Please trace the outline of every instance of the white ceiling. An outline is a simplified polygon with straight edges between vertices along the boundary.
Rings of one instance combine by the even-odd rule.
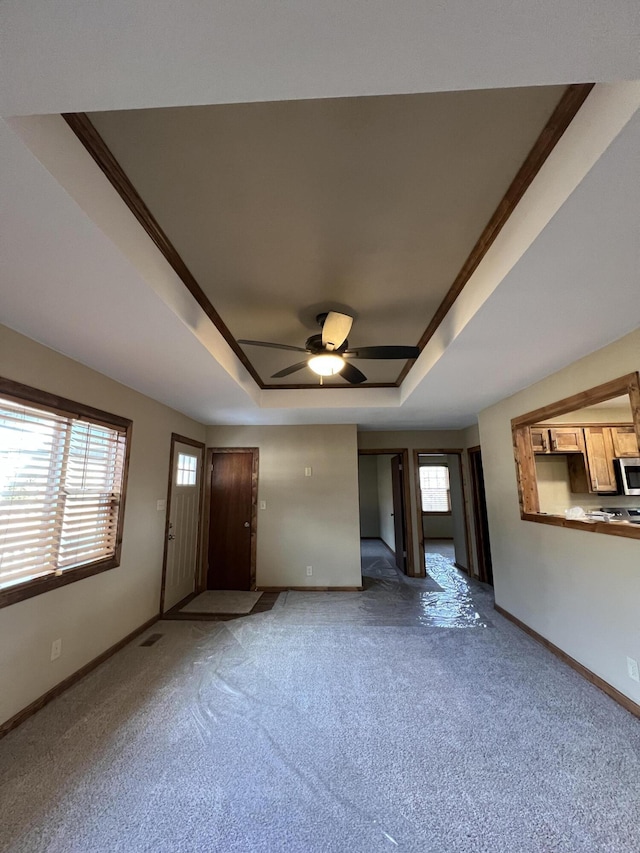
[[[113,0],[103,3],[80,0],[2,0],[0,34],[0,115],[14,115],[289,99],[456,90],[640,79],[640,6],[636,0],[520,0],[393,0],[206,0]]]
[[[82,149],[54,123],[0,123],[0,319],[8,325],[202,421],[212,423],[359,423],[365,428],[461,427],[474,421],[478,410],[639,326],[640,120],[635,116],[585,176],[573,175],[552,219],[530,238],[529,248],[511,261],[471,309],[474,287],[453,311],[431,353],[424,352],[410,387],[395,389],[257,392],[229,350],[203,322],[198,310],[143,232]],[[475,6],[462,0],[442,4],[408,3],[209,3],[183,2],[86,4],[76,1],[26,3],[4,1],[0,31],[0,113],[4,116],[231,101],[372,94],[640,78],[640,6],[635,2],[584,2],[516,4],[502,0]],[[595,134],[609,115],[605,103],[598,122],[582,129]]]

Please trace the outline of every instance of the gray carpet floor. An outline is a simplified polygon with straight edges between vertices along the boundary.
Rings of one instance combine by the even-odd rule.
[[[492,610],[491,590],[466,580],[444,556],[428,555],[430,579],[410,582],[400,577],[383,553],[363,553],[367,587],[363,593],[284,593],[270,612],[221,623],[166,621],[149,630],[164,634],[154,646],[141,648],[139,638],[0,742],[0,850],[16,853],[206,852],[374,853],[378,851],[528,853],[556,852],[635,853],[640,849],[640,726],[638,721]]]

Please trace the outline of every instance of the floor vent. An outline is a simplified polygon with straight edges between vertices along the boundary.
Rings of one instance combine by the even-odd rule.
[[[148,647],[153,645],[164,636],[160,633],[154,633],[145,639],[140,645],[140,646],[144,647]]]

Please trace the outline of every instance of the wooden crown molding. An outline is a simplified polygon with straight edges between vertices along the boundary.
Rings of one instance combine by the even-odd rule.
[[[365,383],[361,385],[331,384],[323,386],[310,384],[276,384],[264,382],[155,218],[85,113],[64,113],[62,116],[211,321],[222,335],[261,390],[291,390],[333,388],[392,388],[400,386],[415,363],[415,359],[407,360],[396,381],[389,383]],[[588,83],[569,85],[498,206],[429,323],[418,344],[421,352],[433,336],[522,198],[527,189],[575,116],[595,84]]]
[[[504,226],[534,179],[595,85],[594,83],[568,85],[555,109],[480,236],[457,276],[434,315],[417,345],[422,352],[433,336]],[[406,377],[415,362],[413,360],[406,363],[395,384],[399,386]]]
[[[220,332],[241,362],[261,389],[265,387],[260,377],[222,319],[149,209],[85,113],[66,113],[62,116],[152,240],[214,325]]]

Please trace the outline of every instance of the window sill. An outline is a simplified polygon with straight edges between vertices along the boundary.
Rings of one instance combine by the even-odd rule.
[[[49,574],[11,587],[7,587],[0,590],[0,608],[8,606],[52,590],[100,573],[119,566],[120,562],[117,555],[109,558],[94,562],[89,564],[65,571],[60,575]]]
[[[522,520],[595,533],[601,533],[625,538],[640,539],[640,525],[631,524],[627,522],[620,522],[584,521],[566,518],[562,516],[540,513],[527,513],[521,512]]]

